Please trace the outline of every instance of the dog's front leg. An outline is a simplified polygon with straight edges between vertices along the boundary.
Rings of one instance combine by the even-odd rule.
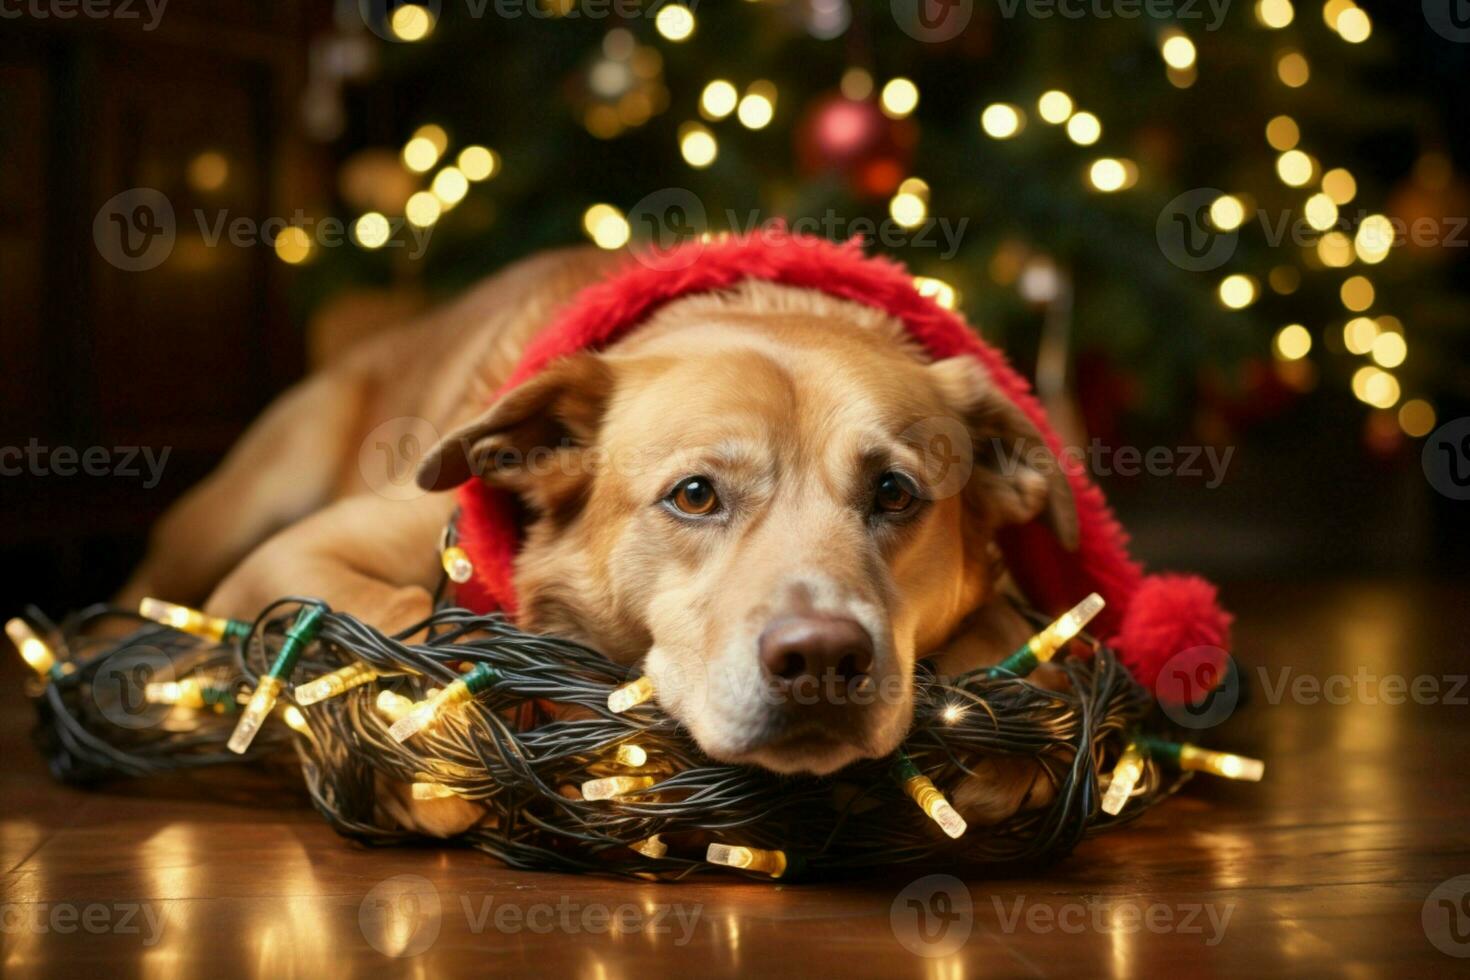
[[[319,598],[337,610],[351,614],[392,635],[428,617],[432,610],[431,591],[441,571],[436,546],[440,532],[454,509],[453,494],[436,494],[409,501],[395,501],[364,495],[343,500],[286,529],[257,548],[218,588],[205,607],[211,614],[251,620],[267,604],[288,594]],[[457,798],[413,800],[408,786],[379,779],[379,805],[396,822],[423,834],[445,837],[460,833],[484,819],[485,809]]]
[[[951,793],[951,802],[971,825],[994,825],[1022,810],[1048,806],[1055,797],[1055,787],[1040,757],[989,755],[965,760],[974,775],[964,777]],[[1003,596],[998,596],[969,616],[944,648],[931,657],[940,676],[954,676],[979,667],[992,666],[1023,645],[1035,631]],[[1065,689],[1069,683],[1064,672],[1050,664],[1041,664],[1027,680],[1050,689]]]
[[[352,614],[387,633],[399,632],[432,612],[431,592],[441,573],[436,542],[455,505],[452,494],[438,494],[401,502],[363,494],[340,501],[281,531],[254,550],[219,586],[206,603],[206,610],[215,615],[252,620],[267,604],[289,594],[319,598],[335,609]]]

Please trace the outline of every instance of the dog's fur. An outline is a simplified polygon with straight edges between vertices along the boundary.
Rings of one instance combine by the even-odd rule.
[[[930,363],[885,314],[819,293],[759,282],[675,301],[610,350],[565,358],[485,409],[529,340],[579,288],[601,278],[616,257],[579,248],[520,262],[428,319],[368,342],[279,399],[209,478],[165,515],[120,602],[151,595],[203,605],[213,614],[250,618],[281,594],[311,594],[393,632],[426,617],[439,573],[437,542],[455,507],[451,487],[473,476],[517,492],[533,516],[514,572],[522,627],[574,637],[626,664],[643,660],[664,708],[681,721],[710,756],[788,772],[828,773],[857,758],[885,756],[899,744],[911,718],[911,674],[916,657],[935,655],[943,672],[991,663],[1026,640],[1027,627],[998,596],[1003,573],[992,535],[999,526],[1046,515],[1064,541],[1075,537],[1075,514],[1058,466],[1034,466],[1042,440],[969,358]],[[815,705],[772,704],[757,649],[771,624],[814,615],[855,623],[872,639],[871,699],[823,698]],[[954,801],[971,820],[990,822],[1050,796],[1036,764],[984,759]],[[421,462],[422,495],[374,493],[370,477],[386,460],[368,438],[387,419],[418,418],[445,436]],[[477,820],[480,811],[460,800],[412,802],[390,786],[389,810],[427,833],[452,833]],[[961,427],[974,449],[967,481],[938,472],[925,444],[935,422]],[[693,521],[668,506],[670,489],[691,475],[714,482],[719,512]],[[874,514],[872,487],[884,472],[900,472],[921,492],[902,519]]]

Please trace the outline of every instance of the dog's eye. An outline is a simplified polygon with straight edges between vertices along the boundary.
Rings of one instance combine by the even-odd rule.
[[[914,502],[915,496],[908,483],[904,478],[892,472],[881,474],[877,482],[874,499],[874,510],[881,513],[894,514],[901,513],[909,509]]]
[[[713,512],[719,506],[719,500],[711,481],[706,478],[697,476],[684,479],[674,487],[668,498],[669,502],[680,512],[692,516],[704,516]]]

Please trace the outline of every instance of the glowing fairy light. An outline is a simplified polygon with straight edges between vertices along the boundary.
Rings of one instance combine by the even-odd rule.
[[[984,109],[981,116],[981,128],[991,138],[998,140],[1010,139],[1019,133],[1024,126],[1024,115],[1018,107],[1008,103],[994,103]]]
[[[614,713],[623,713],[638,705],[646,702],[654,696],[654,689],[651,679],[645,676],[637,679],[614,690],[608,697],[608,709]]]
[[[1136,742],[1130,742],[1116,764],[1107,789],[1101,803],[1102,810],[1111,815],[1118,815],[1127,803],[1143,774],[1145,769],[1145,760]]]

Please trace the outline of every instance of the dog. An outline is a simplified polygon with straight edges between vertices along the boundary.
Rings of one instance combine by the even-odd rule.
[[[314,595],[391,633],[408,628],[430,614],[440,576],[439,541],[456,508],[453,487],[475,478],[516,494],[530,516],[514,570],[519,627],[574,638],[622,664],[642,664],[665,711],[684,725],[710,758],[788,773],[829,774],[858,759],[885,757],[898,747],[911,723],[914,662],[932,656],[942,674],[992,664],[1024,643],[1032,631],[1005,597],[1005,569],[994,537],[1000,527],[1044,518],[1064,543],[1078,534],[1071,491],[1036,429],[970,357],[930,360],[887,313],[824,293],[750,278],[725,290],[677,298],[607,349],[569,355],[492,402],[529,344],[571,296],[606,276],[623,257],[583,247],[542,254],[511,266],[448,307],[363,343],[278,398],[204,482],[184,496],[155,526],[145,558],[117,599],[128,605],[148,594],[202,606],[213,615],[249,619],[280,595]],[[979,761],[953,798],[968,821],[985,824],[1050,800],[1051,786],[1039,762],[997,758]],[[403,417],[421,420],[444,436],[420,457],[418,494],[379,493],[360,459],[374,429]],[[404,787],[388,786],[385,808],[410,828],[445,837],[475,824],[484,812],[464,800],[409,800]],[[959,427],[968,435],[966,457],[937,466],[923,437],[935,425]]]

